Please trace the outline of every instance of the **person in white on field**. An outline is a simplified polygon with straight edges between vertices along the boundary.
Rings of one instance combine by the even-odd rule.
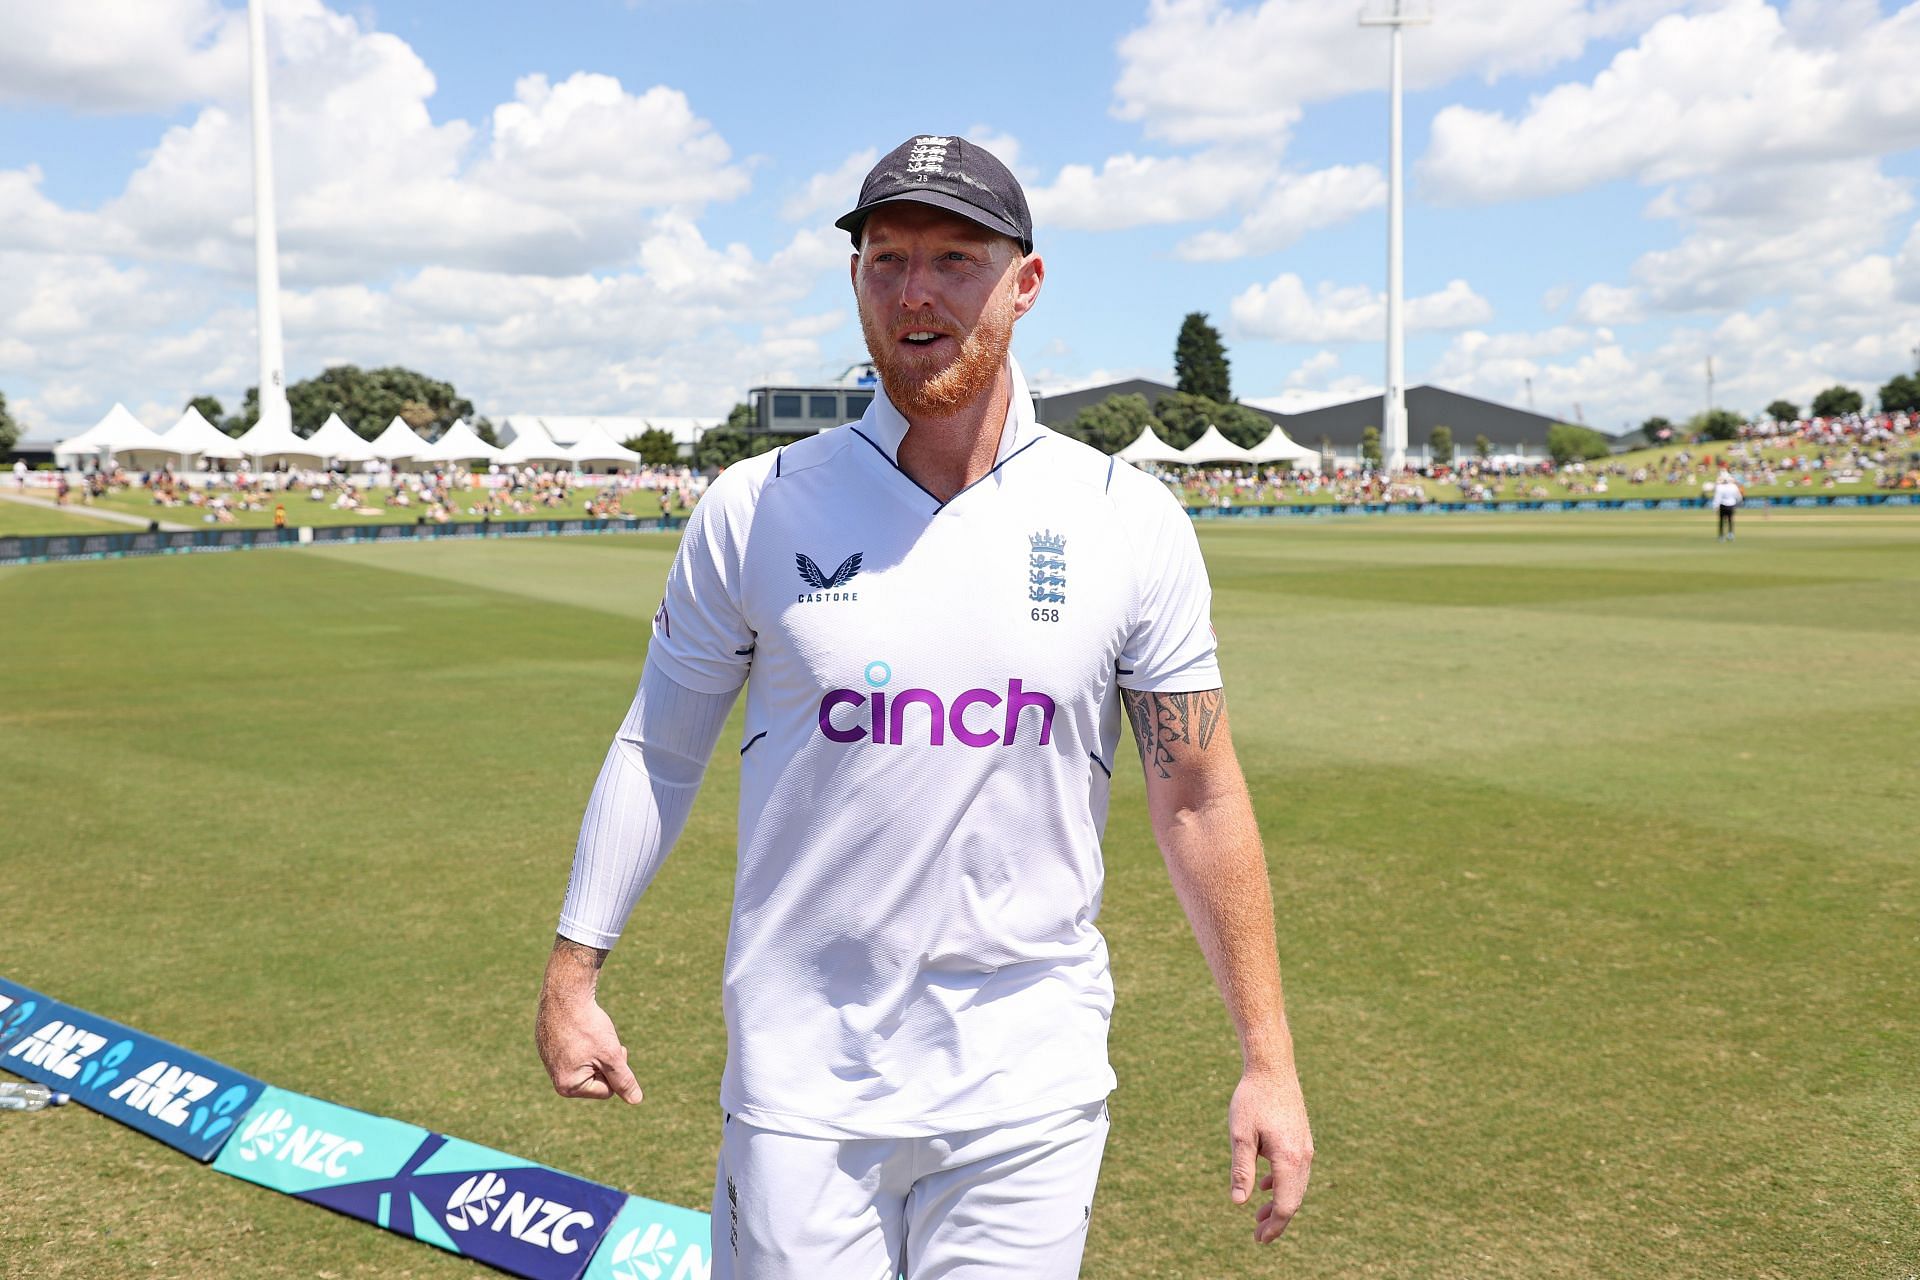
[[[1717,532],[1720,540],[1731,541],[1734,536],[1734,517],[1736,509],[1743,499],[1743,490],[1728,470],[1722,469],[1713,487],[1712,501],[1717,513]]]
[[[1124,712],[1140,750],[1152,823],[1175,887],[1237,1027],[1245,1070],[1228,1103],[1230,1200],[1255,1203],[1254,1239],[1272,1242],[1302,1205],[1313,1149],[1283,1005],[1266,862],[1230,735],[1210,619],[1210,589],[1190,520],[1162,486],[1127,465],[1040,426],[1010,344],[1014,323],[1037,302],[1044,276],[1023,192],[999,160],[960,137],[919,135],[881,160],[839,226],[853,236],[852,285],[881,386],[864,418],[728,468],[694,511],[667,581],[637,693],[590,798],[539,1006],[536,1043],[558,1092],[579,1098],[642,1097],[625,1049],[596,997],[598,969],[682,826],[725,717],[745,685],[738,863],[721,1003],[729,1035],[713,1222],[715,1277],[1069,1277],[1077,1275],[1115,1080],[1105,1051],[1113,992],[1099,916],[1103,874],[1099,847]]]

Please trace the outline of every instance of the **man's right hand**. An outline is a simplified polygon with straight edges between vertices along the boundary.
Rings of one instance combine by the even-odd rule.
[[[536,1046],[554,1087],[561,1096],[600,1099],[617,1096],[633,1105],[644,1097],[610,1017],[598,1005],[594,992],[599,963],[605,953],[559,937],[549,960],[536,1020]]]

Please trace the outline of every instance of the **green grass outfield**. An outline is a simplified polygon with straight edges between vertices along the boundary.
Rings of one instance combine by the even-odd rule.
[[[1203,527],[1234,726],[1270,850],[1289,1000],[1320,1154],[1306,1210],[1279,1248],[1260,1252],[1227,1197],[1223,1109],[1238,1066],[1227,1024],[1152,847],[1131,759],[1115,784],[1105,914],[1119,992],[1113,1137],[1091,1225],[1087,1277],[1854,1277],[1901,1280],[1920,1269],[1920,797],[1920,514],[1855,512],[1743,513],[1738,542],[1717,544],[1704,512],[1228,524]],[[723,1047],[718,997],[738,764],[723,744],[685,838],[609,963],[603,986],[649,1096],[638,1111],[555,1098],[530,1047],[534,998],[585,797],[636,676],[672,537],[642,535],[139,559],[1,569],[0,973],[289,1087],[449,1132],[667,1200],[703,1207],[709,1193]],[[78,1108],[0,1120],[0,1276],[452,1277],[485,1274],[472,1264],[199,1167],[148,1138]]]
[[[69,508],[60,508],[50,503],[22,502],[0,499],[0,536],[47,536],[102,532],[134,532],[138,527],[115,521],[100,519]]]

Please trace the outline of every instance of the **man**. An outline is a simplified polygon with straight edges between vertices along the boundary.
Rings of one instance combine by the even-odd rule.
[[[1717,512],[1717,533],[1720,540],[1729,541],[1733,540],[1735,511],[1744,496],[1742,489],[1728,470],[1722,468],[1712,489],[1712,500]]]
[[[713,1219],[716,1278],[1067,1277],[1077,1275],[1114,1081],[1105,1050],[1112,995],[1105,944],[1094,924],[1101,898],[1100,841],[1123,706],[1141,750],[1152,822],[1177,890],[1239,1031],[1245,1071],[1229,1105],[1231,1200],[1255,1199],[1256,1155],[1269,1160],[1254,1238],[1277,1239],[1303,1198],[1312,1148],[1282,1005],[1265,860],[1230,740],[1208,613],[1209,590],[1190,521],[1158,482],[1039,425],[1009,347],[1013,324],[1036,303],[1044,275],[1023,193],[999,160],[962,138],[918,136],[882,159],[839,226],[853,235],[852,284],[882,389],[862,419],[727,469],[695,510],[670,575],[638,692],[590,799],[541,999],[536,1041],[557,1090],[572,1097],[641,1099],[624,1050],[594,995],[598,966],[680,828],[736,691],[746,682],[738,868],[722,1000],[729,1036]]]

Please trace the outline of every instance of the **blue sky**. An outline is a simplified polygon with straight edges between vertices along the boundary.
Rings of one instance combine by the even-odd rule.
[[[1281,408],[1377,392],[1383,357],[1386,37],[1326,0],[980,3],[959,7],[586,0],[538,6],[494,0],[335,6],[320,0],[268,0],[287,359],[294,380],[341,361],[404,364],[453,381],[489,416],[525,412],[717,417],[759,381],[831,378],[862,355],[835,217],[850,205],[869,158],[918,132],[964,133],[1000,151],[1027,184],[1049,275],[1040,305],[1016,332],[1016,351],[1034,383],[1051,392],[1127,376],[1170,377],[1172,339],[1185,312],[1206,311],[1227,336],[1237,395]],[[1613,429],[1703,407],[1705,360],[1715,360],[1718,404],[1750,411],[1842,380],[1868,392],[1912,363],[1920,335],[1920,245],[1912,200],[1920,126],[1920,4],[1848,0],[1431,0],[1436,22],[1407,34],[1409,378],[1523,405]],[[256,379],[244,9],[215,0],[81,0],[0,8],[0,295],[0,390],[34,436],[82,428],[119,400],[157,428],[203,391],[232,406]]]

